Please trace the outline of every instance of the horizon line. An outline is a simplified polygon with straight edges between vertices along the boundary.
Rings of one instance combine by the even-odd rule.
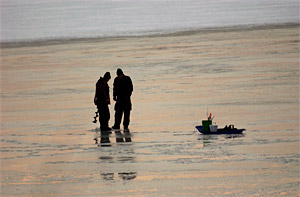
[[[52,45],[56,45],[76,43],[87,42],[103,42],[117,40],[121,40],[131,38],[140,38],[147,37],[145,38],[158,37],[180,36],[195,35],[193,34],[206,33],[227,32],[242,31],[261,30],[265,29],[284,28],[292,28],[300,26],[300,22],[288,22],[290,23],[268,24],[262,24],[244,25],[240,25],[217,27],[212,27],[193,29],[192,28],[184,30],[173,31],[167,32],[163,32],[159,33],[159,31],[146,34],[148,33],[137,35],[126,35],[106,36],[84,37],[55,38],[51,39],[46,39],[48,38],[43,39],[14,41],[10,41],[4,42],[0,41],[0,48],[11,48],[28,47],[32,47]]]

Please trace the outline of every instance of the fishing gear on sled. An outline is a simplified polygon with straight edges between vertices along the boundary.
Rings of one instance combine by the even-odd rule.
[[[232,124],[228,126],[227,125],[223,128],[218,128],[218,126],[213,120],[215,116],[211,116],[213,115],[210,113],[208,113],[208,108],[207,110],[207,114],[206,112],[207,118],[208,119],[202,120],[202,125],[198,125],[194,127],[201,133],[204,134],[210,134],[208,135],[217,134],[240,134],[247,129],[239,129],[235,128]]]

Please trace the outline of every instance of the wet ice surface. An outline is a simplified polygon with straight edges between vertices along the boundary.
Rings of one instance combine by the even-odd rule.
[[[46,190],[48,194],[83,195],[93,194],[102,195],[121,194],[128,195],[132,194],[137,195],[143,194],[156,195],[193,195],[197,194],[206,195],[244,195],[265,194],[269,195],[290,194],[295,194],[298,183],[297,177],[299,160],[299,154],[297,150],[299,140],[296,136],[294,130],[286,131],[252,131],[239,135],[203,135],[193,130],[189,131],[175,132],[170,131],[150,132],[143,133],[136,131],[116,133],[101,136],[100,132],[96,130],[92,130],[74,134],[68,133],[56,136],[57,142],[53,144],[51,134],[45,135],[38,134],[29,136],[24,135],[20,141],[20,136],[10,135],[0,142],[6,145],[1,149],[3,166],[2,177],[2,184],[7,190],[2,190],[2,194],[19,194],[19,190],[34,194],[43,194]],[[280,154],[276,151],[283,148],[287,149]],[[18,159],[19,163],[10,164],[14,159]],[[81,138],[80,142],[72,140],[79,137]],[[101,137],[110,140],[101,142]],[[35,138],[34,142],[30,142],[30,138]],[[95,138],[99,140],[95,145]]]
[[[234,30],[226,32],[206,32],[176,36],[150,37],[115,39],[95,42],[87,40],[62,44],[43,46],[36,45],[1,49],[1,196],[22,195],[57,195],[78,196],[129,195],[195,195],[267,195],[271,196],[284,195],[297,196],[299,189],[299,57],[298,27],[267,27],[246,31]],[[133,106],[131,117],[130,134],[112,132],[102,143],[97,124],[92,123],[95,110],[93,104],[94,86],[100,75],[109,70],[113,77],[117,67],[122,67],[124,72],[132,78],[134,83]],[[203,136],[193,128],[200,124],[206,115],[207,108],[216,116],[214,120],[221,128],[232,123],[238,128],[247,128],[243,135]],[[109,126],[113,124],[113,105],[110,105],[111,118]],[[95,144],[95,137],[100,144]],[[108,83],[112,88],[112,80]]]

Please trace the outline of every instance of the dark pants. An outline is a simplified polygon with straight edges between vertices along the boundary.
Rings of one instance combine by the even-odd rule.
[[[100,129],[102,130],[106,130],[108,127],[108,123],[110,119],[110,114],[109,110],[108,105],[99,105],[97,106],[99,114]]]
[[[115,105],[115,124],[113,124],[117,127],[121,127],[120,126],[122,119],[123,113],[124,115],[123,124],[124,128],[128,128],[130,121],[130,115],[131,107],[131,103],[129,102],[123,103],[125,102],[120,102],[118,101]]]

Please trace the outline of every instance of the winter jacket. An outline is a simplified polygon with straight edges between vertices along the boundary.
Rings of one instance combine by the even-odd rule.
[[[116,77],[114,81],[113,95],[115,99],[116,98],[117,98],[117,102],[127,102],[131,103],[130,97],[131,97],[133,89],[133,86],[131,78],[128,76],[125,75],[121,78]]]
[[[100,77],[100,78],[96,84],[96,90],[94,100],[95,105],[99,106],[102,105],[106,105],[110,104],[109,87],[106,80],[104,78]]]

